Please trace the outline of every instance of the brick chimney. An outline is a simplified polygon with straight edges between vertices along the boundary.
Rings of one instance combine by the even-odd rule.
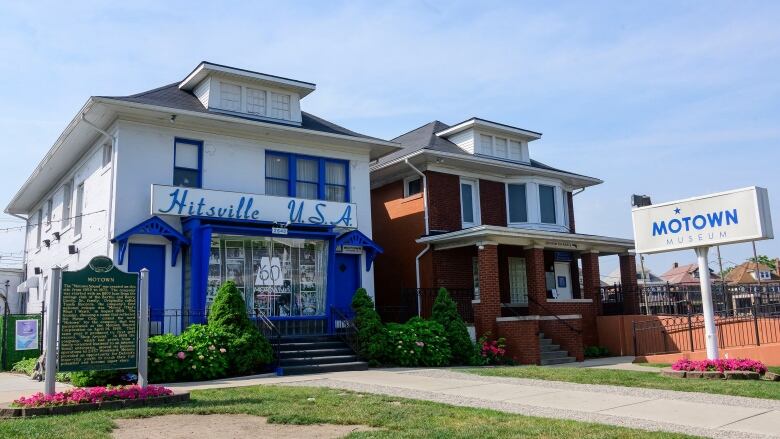
[[[673,268],[679,268],[679,264],[678,262],[674,262],[673,264]]]
[[[780,258],[775,258],[774,261],[775,267],[775,271],[774,269],[775,274],[780,275]]]

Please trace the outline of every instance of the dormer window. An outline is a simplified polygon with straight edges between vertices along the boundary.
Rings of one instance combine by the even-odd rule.
[[[222,82],[221,87],[221,108],[230,111],[241,112],[241,86]]]
[[[271,117],[282,119],[290,119],[291,113],[290,99],[290,95],[285,94],[271,93],[271,99],[272,97],[270,116]]]
[[[494,157],[516,161],[523,161],[522,142],[510,139],[504,137],[481,134],[479,136],[479,147],[476,149],[478,154],[493,156]]]
[[[252,88],[247,88],[247,112],[253,114],[264,116],[266,113],[266,91]]]

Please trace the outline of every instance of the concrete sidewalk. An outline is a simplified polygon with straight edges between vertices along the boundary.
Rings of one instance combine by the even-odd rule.
[[[0,372],[0,404],[5,404],[10,403],[22,396],[29,396],[35,393],[44,391],[44,383],[33,380],[27,376],[20,374],[5,372]],[[72,387],[68,384],[62,383],[56,383],[55,387],[56,391],[63,391]]]
[[[729,438],[755,438],[780,437],[780,401],[707,394],[679,392],[612,386],[588,385],[550,381],[480,376],[442,369],[376,369],[367,371],[286,377],[256,377],[238,380],[221,380],[217,382],[173,384],[168,387],[183,390],[254,385],[282,385],[327,387],[433,401],[463,406],[487,408],[526,415],[593,422],[651,430],[679,432],[708,437]]]

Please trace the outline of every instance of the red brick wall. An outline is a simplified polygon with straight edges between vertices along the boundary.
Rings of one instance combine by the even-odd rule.
[[[538,322],[540,331],[544,333],[546,337],[552,339],[554,343],[560,345],[562,349],[568,351],[569,356],[575,357],[579,361],[584,361],[583,335],[577,333],[567,326],[562,322],[558,320],[543,320]],[[578,319],[572,319],[565,322],[576,330],[582,330],[582,321]],[[598,340],[598,333],[594,337]]]
[[[498,273],[498,245],[485,245],[483,248],[478,250],[478,258],[480,281],[480,303],[474,304],[475,320],[475,328],[478,338],[488,333],[496,334],[496,320],[500,315],[501,311],[500,302],[501,304]]]
[[[429,191],[428,195],[429,205],[429,216],[430,230],[449,231],[453,231],[462,229],[460,200],[460,180],[459,176],[455,175],[430,171],[425,171]]]
[[[500,226],[507,226],[507,217],[505,193],[505,187],[504,183],[480,179],[479,184],[480,205],[482,220],[482,224]]]
[[[542,314],[563,315],[572,315],[577,314],[582,316],[581,322],[578,320],[580,326],[575,328],[582,330],[581,342],[588,346],[594,346],[598,345],[597,309],[593,303],[572,302],[556,303],[546,302],[545,307],[551,312],[545,312]],[[571,332],[574,332],[569,329],[564,327],[564,328]],[[570,323],[571,319],[566,321]]]
[[[573,196],[572,192],[567,192],[567,200],[569,215],[569,229],[570,233],[575,233],[575,220],[574,211]]]
[[[540,364],[540,355],[538,335],[539,331],[539,321],[535,320],[527,320],[525,321],[503,321],[497,323],[498,332],[498,336],[506,339],[507,356],[520,364]]]
[[[583,285],[583,298],[593,299],[594,303],[600,304],[600,280],[599,257],[598,253],[581,253]]]
[[[624,314],[639,313],[639,294],[637,278],[635,255],[629,254],[619,255],[619,262],[621,277],[621,284],[623,289],[624,299]]]
[[[432,286],[438,288],[442,287],[459,289],[464,288],[473,288],[472,258],[477,256],[477,246],[468,246],[444,250],[433,250],[432,259],[434,281]]]
[[[526,270],[528,285],[529,307],[529,313],[533,315],[541,315],[545,314],[544,310],[531,300],[532,299],[539,303],[544,304],[547,296],[544,259],[544,250],[539,248],[528,248],[524,250],[526,262]]]

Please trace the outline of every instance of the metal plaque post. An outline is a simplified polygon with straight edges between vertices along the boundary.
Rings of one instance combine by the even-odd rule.
[[[44,392],[46,396],[55,394],[55,386],[57,366],[57,342],[58,326],[59,304],[61,284],[61,273],[62,269],[59,267],[53,267],[52,269],[50,293],[47,301],[48,308],[48,312],[46,316],[46,331],[45,368],[45,379]]]
[[[714,314],[711,285],[711,281],[708,263],[708,253],[709,247],[697,247],[695,250],[698,261],[703,316],[704,318],[706,351],[708,359],[713,360],[718,359],[718,344]]]
[[[138,331],[138,385],[145,388],[148,384],[148,350],[149,318],[148,290],[149,280],[149,271],[146,267],[140,270],[139,318],[138,321],[139,326]]]

